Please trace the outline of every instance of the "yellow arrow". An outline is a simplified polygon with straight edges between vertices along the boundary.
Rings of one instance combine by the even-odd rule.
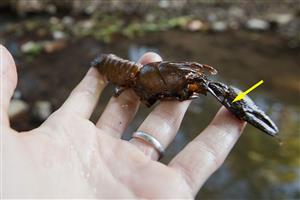
[[[243,99],[246,95],[260,85],[265,81],[262,80],[260,81],[244,92],[239,93],[237,97],[236,95],[236,97],[232,102],[232,103]]]

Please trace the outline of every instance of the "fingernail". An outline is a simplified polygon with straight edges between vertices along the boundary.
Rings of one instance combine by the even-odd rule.
[[[142,56],[138,62],[142,64],[145,64],[153,62],[157,62],[162,61],[162,60],[161,56],[154,52],[148,52],[146,53]]]

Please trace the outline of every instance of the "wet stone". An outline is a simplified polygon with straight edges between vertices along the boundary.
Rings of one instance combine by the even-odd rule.
[[[249,19],[246,23],[246,28],[250,29],[248,30],[259,31],[264,31],[268,30],[270,26],[268,22],[264,20],[255,18],[251,19]]]
[[[192,20],[192,21],[188,23],[186,29],[190,31],[197,31],[201,30],[204,26],[203,22],[199,20]]]
[[[21,46],[21,50],[23,53],[30,54],[37,54],[41,52],[43,48],[41,44],[39,42],[29,41],[27,42],[22,45]]]
[[[57,40],[61,39],[65,39],[67,37],[66,33],[65,33],[61,31],[55,31],[52,33],[52,37]]]
[[[63,16],[62,23],[68,26],[70,26],[74,24],[74,18],[70,16],[65,16],[64,18]]]
[[[44,51],[47,53],[52,53],[62,49],[67,45],[65,41],[63,40],[57,40],[53,41],[45,41],[43,44]]]
[[[268,19],[269,21],[277,23],[279,25],[283,25],[287,24],[293,20],[294,18],[293,14],[287,13],[273,13],[268,15]]]
[[[217,22],[213,22],[211,28],[213,31],[218,32],[223,32],[227,30],[227,26],[228,27],[226,22],[220,21],[215,21]]]

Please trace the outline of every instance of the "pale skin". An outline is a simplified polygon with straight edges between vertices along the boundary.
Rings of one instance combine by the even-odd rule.
[[[17,83],[17,74],[15,64],[12,57],[5,47],[1,46],[1,75],[2,83],[1,110],[2,146],[1,150],[2,158],[2,198],[11,198],[115,198],[194,198],[197,193],[205,182],[220,166],[238,139],[246,123],[239,120],[222,107],[207,128],[203,131],[166,165],[158,161],[158,153],[152,146],[138,139],[127,141],[120,139],[122,134],[135,115],[140,105],[139,99],[132,90],[125,91],[118,98],[112,97],[97,123],[92,123],[89,119],[94,110],[101,92],[108,82],[92,67],[82,80],[71,93],[63,105],[50,116],[39,128],[26,132],[18,133],[10,127],[7,111],[9,104]],[[190,102],[161,101],[144,121],[138,129],[152,135],[166,147],[171,143],[175,136]],[[160,56],[154,53],[147,53],[141,57],[139,62],[143,64],[162,60]],[[129,105],[125,109],[123,105]]]

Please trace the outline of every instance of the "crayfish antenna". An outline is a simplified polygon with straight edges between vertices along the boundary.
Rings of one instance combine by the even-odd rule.
[[[216,69],[213,67],[209,65],[205,64],[203,64],[203,68],[207,69],[212,75],[216,75],[218,73]]]

